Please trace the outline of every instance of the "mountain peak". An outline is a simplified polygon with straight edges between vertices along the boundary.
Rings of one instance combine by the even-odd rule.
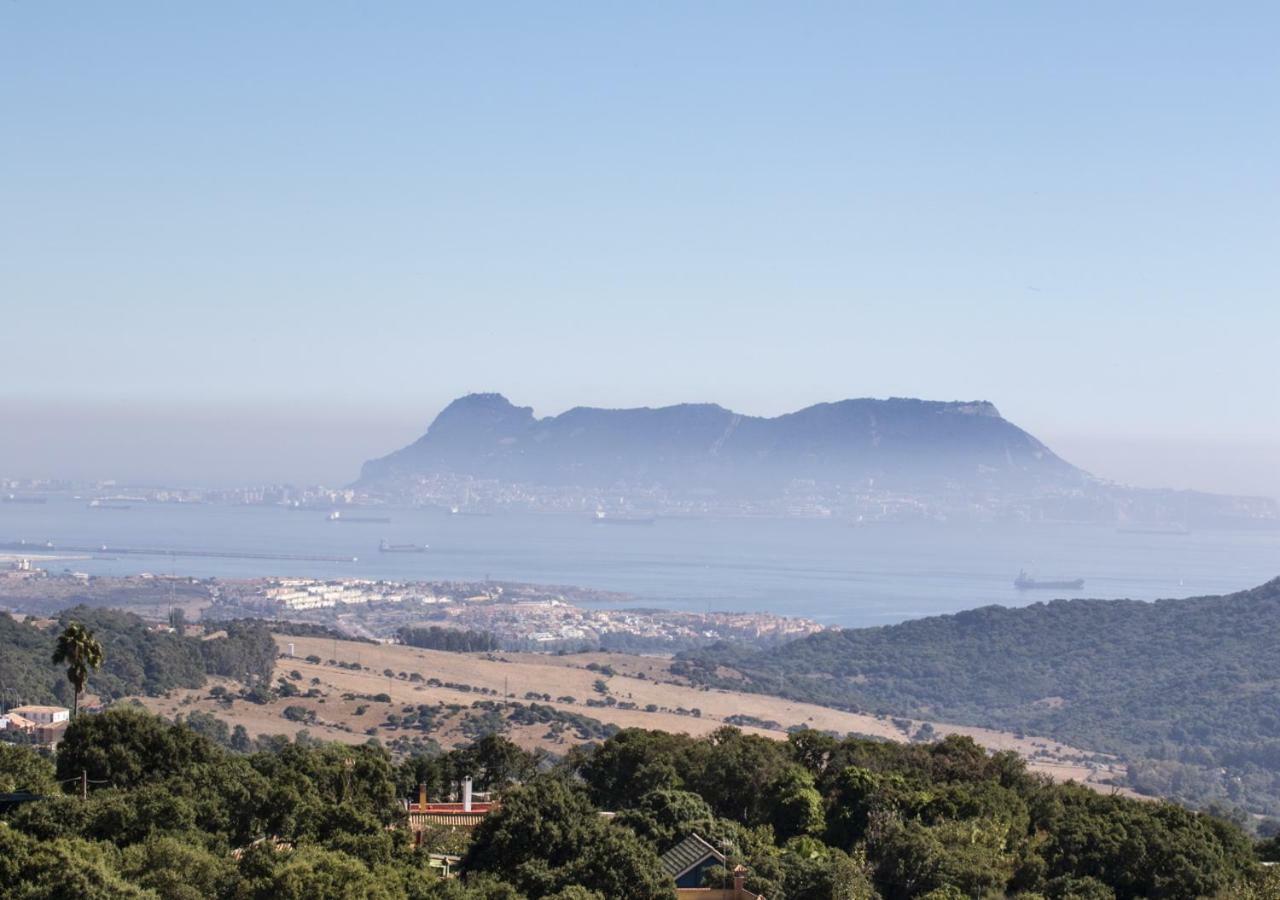
[[[464,395],[452,401],[444,411],[457,410],[502,409],[514,408],[514,406],[503,394],[495,392],[477,392]]]
[[[528,407],[516,407],[501,393],[472,393],[452,401],[434,420],[427,434],[452,428],[481,426],[494,427],[506,424],[513,427],[533,421],[533,410]]]

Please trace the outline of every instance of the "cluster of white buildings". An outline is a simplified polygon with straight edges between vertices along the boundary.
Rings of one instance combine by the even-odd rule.
[[[810,620],[787,618],[765,613],[697,613],[594,609],[579,607],[557,598],[490,604],[462,604],[452,609],[451,621],[458,627],[490,632],[505,640],[527,640],[539,644],[599,640],[610,634],[620,634],[662,642],[712,641],[731,638],[748,639],[798,637],[822,630],[822,626]]]
[[[391,582],[364,580],[321,581],[310,579],[290,578],[273,581],[263,588],[261,596],[268,601],[297,611],[374,603],[400,603],[406,601],[425,603],[445,603],[450,601],[425,592],[408,590],[405,585]]]
[[[624,635],[665,647],[726,639],[758,640],[797,637],[823,630],[817,622],[762,613],[648,611],[581,607],[545,590],[526,587],[509,593],[503,587],[454,582],[403,582],[361,579],[274,578],[251,583],[238,600],[252,607],[300,612],[336,609],[339,616],[384,604],[434,605],[442,615],[429,617],[444,626],[488,632],[507,642],[527,642],[543,647],[601,642],[611,635]],[[398,616],[374,615],[369,624],[376,634],[401,620]]]
[[[536,631],[527,635],[527,639],[539,643],[546,643],[560,641],[569,641],[582,640],[596,636],[587,629],[578,625],[570,624],[563,624],[551,631]]]
[[[70,720],[70,709],[57,706],[25,705],[11,708],[8,712],[0,713],[0,730],[13,730],[32,735],[41,743],[52,744],[57,742]]]

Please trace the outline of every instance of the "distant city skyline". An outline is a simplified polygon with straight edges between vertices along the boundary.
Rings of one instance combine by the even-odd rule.
[[[0,357],[0,473],[195,482],[351,481],[363,461],[411,441],[452,397],[494,389],[546,416],[574,405],[625,406],[709,401],[762,416],[852,396],[987,400],[1074,464],[1126,483],[1280,495],[1280,302],[1280,121],[1273,113],[1279,74],[1272,44],[1280,13],[1273,5],[1134,4],[862,6],[739,3],[456,7],[391,2],[379,7],[234,3],[83,6],[15,3],[0,7],[0,112],[13,139],[0,144],[0,290],[7,339]]]

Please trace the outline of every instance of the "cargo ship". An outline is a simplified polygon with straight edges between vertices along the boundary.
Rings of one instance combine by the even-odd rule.
[[[1176,524],[1150,523],[1136,523],[1117,526],[1117,533],[1126,534],[1167,536],[1186,536],[1192,533],[1187,526]]]
[[[428,545],[421,545],[409,543],[405,544],[393,544],[384,539],[380,541],[379,551],[385,553],[423,553],[428,551]]]
[[[365,524],[379,523],[384,524],[392,522],[389,517],[364,516],[343,516],[341,512],[336,510],[329,513],[328,517],[328,521],[335,522]]]
[[[468,517],[491,517],[492,513],[481,511],[470,510],[461,508],[457,505],[449,507],[449,513],[451,516]]]
[[[33,549],[44,550],[51,550],[55,549],[54,543],[50,540],[38,543],[34,542],[29,542],[24,539],[14,542],[0,543],[0,550],[11,550],[24,551]]]
[[[653,525],[656,521],[654,517],[628,516],[611,516],[602,511],[597,511],[594,520],[595,524],[616,525],[628,525],[649,526]]]
[[[1014,587],[1019,590],[1050,589],[1073,590],[1081,590],[1084,585],[1084,578],[1068,579],[1038,579],[1028,576],[1025,571],[1021,571],[1013,583]]]

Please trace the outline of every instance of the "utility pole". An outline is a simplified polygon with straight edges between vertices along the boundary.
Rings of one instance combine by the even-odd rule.
[[[176,588],[176,564],[171,564],[171,575],[169,587],[168,625],[173,628],[173,613],[176,597],[175,598]]]
[[[88,783],[87,774],[87,770],[82,770],[82,773],[80,781],[81,791],[81,801],[87,801],[87,787]]]
[[[352,772],[356,761],[351,757],[346,757],[343,761],[343,776],[342,795],[339,803],[345,803],[351,791]]]

